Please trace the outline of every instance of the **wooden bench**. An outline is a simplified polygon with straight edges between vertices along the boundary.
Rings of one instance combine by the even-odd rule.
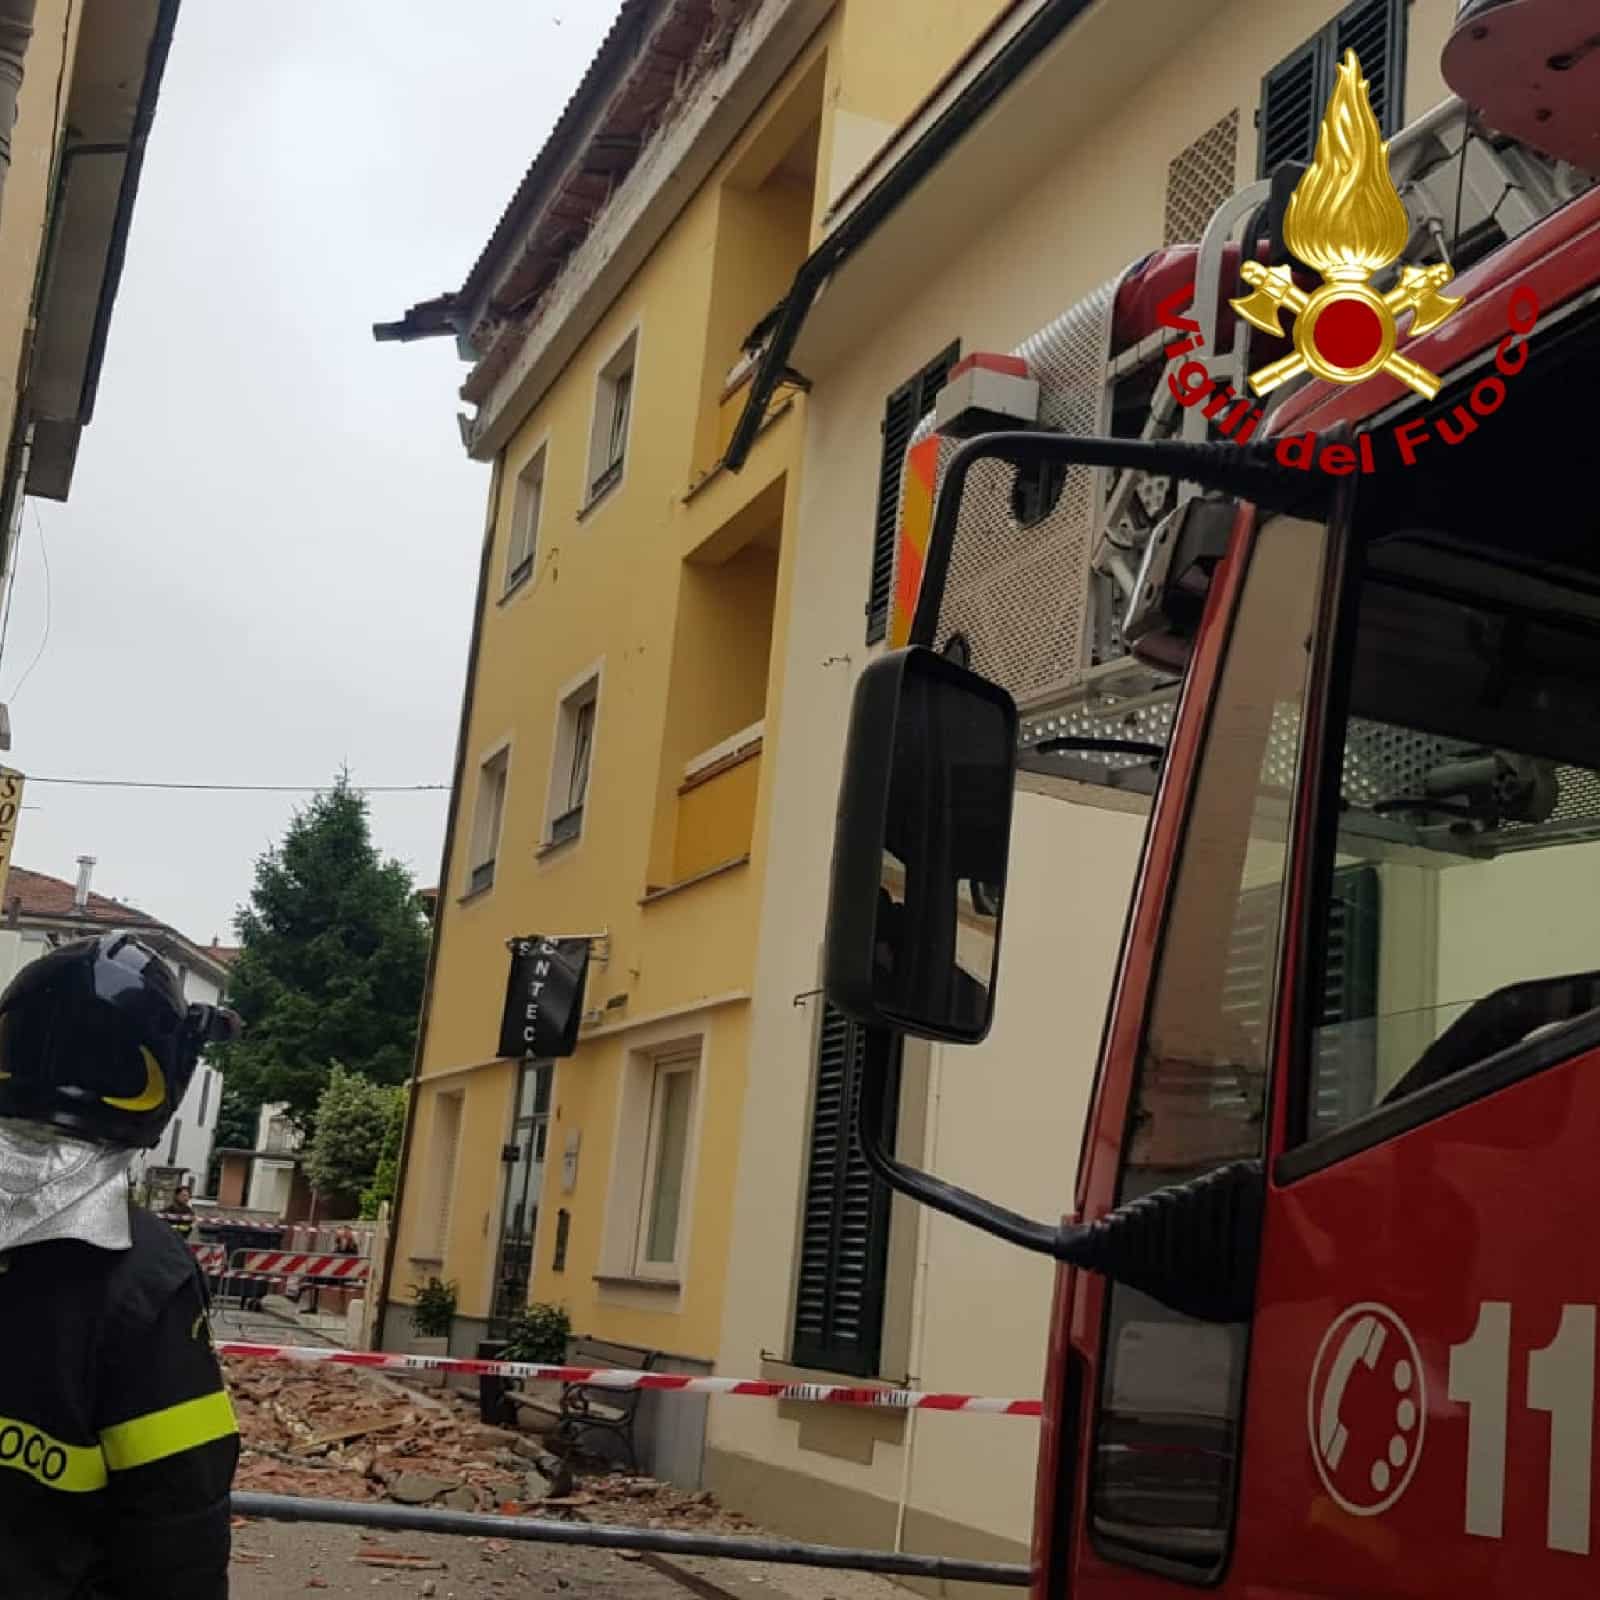
[[[513,1390],[505,1398],[516,1411],[527,1408],[556,1420],[555,1434],[564,1455],[578,1451],[585,1437],[594,1431],[611,1435],[621,1442],[630,1471],[639,1471],[633,1427],[643,1390],[565,1383],[558,1406],[526,1390]],[[660,1354],[654,1350],[584,1336],[573,1340],[567,1364],[580,1367],[648,1371]]]

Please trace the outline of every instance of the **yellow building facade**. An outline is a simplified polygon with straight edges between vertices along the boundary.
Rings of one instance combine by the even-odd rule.
[[[742,345],[816,243],[825,211],[996,9],[998,0],[766,0],[733,7],[632,0],[463,289],[377,330],[380,338],[453,333],[473,366],[462,393],[478,410],[464,430],[470,454],[493,464],[472,653],[387,1298],[386,1343],[404,1341],[409,1287],[434,1275],[458,1285],[454,1349],[468,1351],[529,1299],[565,1306],[576,1333],[636,1346],[664,1368],[712,1370],[722,1327],[762,881],[782,842],[768,830],[771,749],[780,728],[804,395],[780,389],[741,474],[719,465],[749,383]],[[552,1063],[496,1058],[512,938],[534,934],[590,939],[588,985],[576,1054]],[[676,1478],[698,1478],[701,1424],[677,1410],[645,1440],[650,1464]],[[670,100],[652,105],[653,84],[676,80]],[[591,189],[596,170],[627,160]]]

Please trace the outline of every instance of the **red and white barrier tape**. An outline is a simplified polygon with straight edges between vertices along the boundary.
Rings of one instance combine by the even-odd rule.
[[[849,1405],[896,1410],[918,1409],[1036,1417],[1042,1413],[1040,1400],[1010,1399],[898,1389],[868,1389],[826,1384],[792,1383],[516,1362],[426,1356],[391,1352],[365,1352],[315,1347],[292,1347],[219,1340],[215,1347],[222,1355],[307,1363],[321,1363],[385,1370],[407,1369],[561,1382],[599,1388],[743,1396]]]

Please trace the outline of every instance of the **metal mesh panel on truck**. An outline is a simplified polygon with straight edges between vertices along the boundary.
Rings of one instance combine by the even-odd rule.
[[[1008,689],[1019,705],[1024,748],[1065,736],[1118,737],[1160,745],[1170,736],[1177,685],[1172,675],[1131,658],[1120,631],[1149,531],[1194,487],[1140,474],[1069,468],[1056,500],[1031,524],[1020,519],[1016,471],[1000,462],[975,465],[967,481],[933,642],[937,648],[962,634],[974,669]],[[1482,237],[1471,259],[1522,231],[1584,187],[1530,151],[1473,128],[1464,106],[1446,101],[1393,138],[1390,163],[1415,227],[1405,260],[1432,259],[1445,238]],[[1113,354],[1113,324],[1118,292],[1142,262],[1117,275],[1016,348],[1040,386],[1039,426],[1073,434],[1161,439],[1208,435],[1202,412],[1180,411],[1161,378],[1169,332],[1155,324]],[[1167,235],[1205,236],[1194,269],[1202,323],[1212,338],[1211,295],[1223,303],[1232,291],[1223,269],[1254,204],[1265,203],[1264,183],[1232,193],[1240,124],[1230,115],[1208,129],[1168,165]],[[1346,798],[1355,809],[1414,793],[1428,769],[1465,751],[1459,744],[1374,725],[1354,730],[1345,763]],[[1600,832],[1600,779],[1563,768],[1558,812],[1544,824],[1509,824],[1459,840],[1461,854],[1484,855]],[[1059,774],[1136,788],[1123,780],[1149,768],[1148,758],[1074,752]],[[1272,730],[1267,784],[1286,795],[1292,784],[1298,729],[1292,718]],[[1381,820],[1386,839],[1406,831],[1438,848],[1439,828],[1415,829],[1392,809]],[[904,605],[903,560],[920,565],[923,551],[896,543],[891,591]],[[1232,357],[1239,371],[1225,374],[1242,390],[1250,349],[1241,336]],[[941,483],[956,442],[938,440],[935,483]],[[912,473],[902,473],[897,523],[905,529]],[[936,431],[931,413],[912,432],[912,451]]]
[[[1075,682],[1086,658],[1089,573],[1103,474],[1097,469],[1070,468],[1054,506],[1031,526],[1020,526],[1012,504],[1016,472],[1001,462],[979,463],[968,477],[935,636],[937,647],[958,632],[966,639],[973,669],[1006,687],[1023,708]],[[1110,431],[1110,400],[1105,378],[1119,276],[1084,299],[1016,349],[1040,384],[1040,425],[1080,435],[1103,435]],[[913,437],[913,447],[934,432],[933,416],[924,417]],[[940,477],[955,445],[943,440],[939,453]]]
[[[1170,162],[1165,199],[1164,244],[1169,246],[1199,240],[1218,207],[1230,197],[1236,186],[1239,113],[1235,107]]]

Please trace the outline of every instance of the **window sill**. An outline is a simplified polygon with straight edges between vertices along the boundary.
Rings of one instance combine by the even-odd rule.
[[[531,563],[522,573],[507,584],[496,604],[503,606],[529,587],[534,572]]]
[[[914,1387],[911,1377],[896,1379],[881,1377],[864,1377],[858,1374],[839,1373],[828,1369],[800,1366],[763,1355],[759,1362],[759,1377],[763,1381],[791,1384],[830,1384],[852,1388],[875,1390],[903,1389]]]
[[[456,903],[460,906],[466,906],[487,896],[492,892],[495,883],[491,882],[478,888],[469,890],[458,897]]]
[[[535,859],[542,862],[563,852],[569,851],[582,841],[583,835],[581,831],[569,838],[558,840],[548,840],[535,848]]]
[[[622,1274],[593,1274],[593,1281],[599,1285],[617,1287],[639,1288],[675,1293],[681,1291],[682,1285],[678,1279]]]
[[[749,864],[752,856],[747,852],[742,855],[718,864],[679,882],[664,886],[647,888],[646,893],[636,902],[641,906],[651,905],[714,878],[741,868]]]
[[[607,470],[591,487],[588,494],[576,513],[577,520],[581,522],[616,490],[623,480],[623,462],[618,462],[616,466]]]

